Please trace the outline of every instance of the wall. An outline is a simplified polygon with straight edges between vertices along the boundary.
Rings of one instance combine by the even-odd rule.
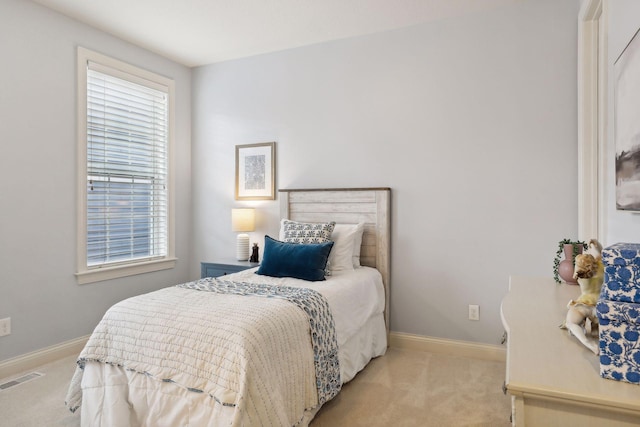
[[[609,101],[606,155],[605,187],[606,197],[605,215],[606,227],[606,245],[618,242],[640,242],[640,214],[627,211],[617,211],[615,201],[615,164],[614,87],[615,74],[614,63],[620,55],[633,36],[640,27],[640,3],[636,0],[617,0],[608,2],[609,19],[608,24],[608,97]]]
[[[0,318],[12,317],[12,335],[0,337],[0,361],[19,355],[89,334],[110,305],[125,298],[186,280],[189,276],[191,197],[190,153],[191,95],[191,70],[30,2],[21,0],[1,0],[0,5],[0,51],[3,57],[0,72],[0,142],[2,149],[0,160],[0,201],[2,216],[0,223]],[[176,85],[176,253],[179,260],[175,269],[86,285],[77,285],[74,274],[76,266],[76,49],[79,45],[175,79]]]
[[[230,209],[236,206],[256,206],[259,210],[259,225],[251,240],[262,243],[264,234],[278,235],[278,201],[243,203],[234,201],[234,145],[277,141],[277,184],[279,188],[391,186],[392,190],[392,256],[391,327],[392,331],[497,344],[503,332],[499,310],[511,274],[550,276],[558,240],[577,235],[577,121],[576,88],[578,1],[525,0],[514,5],[444,21],[201,67],[193,70],[193,163],[194,243],[192,272],[199,262],[233,258],[235,239],[230,226]],[[481,321],[467,321],[467,304],[479,304]]]

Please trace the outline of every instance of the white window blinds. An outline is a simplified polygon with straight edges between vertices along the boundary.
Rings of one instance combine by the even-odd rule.
[[[86,256],[88,268],[108,264],[134,262],[166,256],[168,245],[168,161],[168,90],[156,83],[137,78],[99,64],[89,62],[87,67],[87,125]]]

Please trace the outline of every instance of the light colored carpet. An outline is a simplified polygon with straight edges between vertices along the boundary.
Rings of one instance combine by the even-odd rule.
[[[338,396],[323,406],[312,423],[311,427],[350,426],[439,427],[460,426],[495,427],[510,426],[511,403],[509,397],[503,394],[502,389],[505,372],[505,363],[494,362],[416,351],[390,348],[385,356],[374,360],[349,383],[345,385]]]
[[[410,427],[450,426],[509,427],[510,400],[501,390],[505,369],[504,363],[485,361],[402,349],[390,348],[385,356],[375,359],[349,383],[344,386],[340,394],[321,409],[312,423],[312,427],[360,426],[375,427],[379,426]],[[0,392],[0,427],[32,427],[53,426],[76,427],[80,425],[79,412],[73,415],[64,407],[64,399],[75,365],[75,357],[67,357],[32,370],[46,375]]]
[[[80,425],[80,419],[79,414],[72,414],[64,405],[64,400],[69,383],[75,369],[75,356],[70,356],[28,371],[43,373],[43,376],[0,392],[0,427],[37,427],[52,426],[76,427]],[[15,379],[23,374],[10,377]],[[4,383],[8,379],[3,379],[0,383]]]

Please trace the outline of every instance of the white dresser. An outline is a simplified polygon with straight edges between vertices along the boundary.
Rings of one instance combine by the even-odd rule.
[[[565,318],[567,301],[577,298],[580,292],[578,287],[564,284],[558,285],[550,278],[511,277],[508,293],[502,301],[501,311],[502,321],[507,334],[507,349],[506,390],[512,397],[512,423],[518,427],[587,426],[640,426],[640,386],[601,378],[599,374],[599,358],[582,345],[575,337],[569,336],[567,331],[558,327]]]

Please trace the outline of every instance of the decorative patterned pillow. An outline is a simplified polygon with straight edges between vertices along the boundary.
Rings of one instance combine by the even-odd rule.
[[[281,237],[283,242],[290,243],[298,243],[307,244],[312,243],[316,244],[331,241],[331,235],[335,226],[335,222],[323,223],[305,223],[287,220],[282,220],[281,227]]]

